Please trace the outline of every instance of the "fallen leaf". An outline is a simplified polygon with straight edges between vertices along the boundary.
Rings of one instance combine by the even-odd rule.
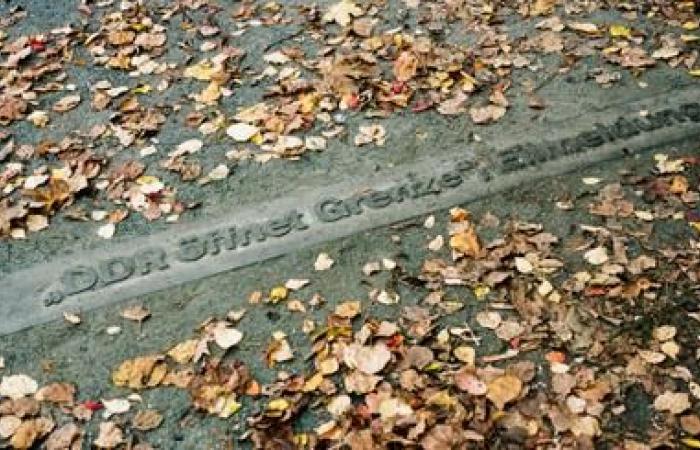
[[[74,403],[74,397],[76,390],[75,386],[67,383],[53,383],[43,387],[36,392],[35,397],[38,401],[44,401],[53,403],[70,405]]]
[[[484,311],[477,313],[476,318],[477,323],[482,327],[494,330],[500,326],[501,322],[501,317],[499,313],[494,311]]]
[[[214,330],[213,333],[215,342],[222,350],[227,350],[240,343],[243,337],[243,333],[234,328],[225,326],[225,322],[221,322]]]
[[[352,0],[341,0],[340,2],[333,4],[323,16],[323,21],[328,23],[330,22],[334,22],[341,26],[345,27],[351,23],[353,17],[360,17],[363,13],[362,9],[356,5]]]
[[[667,411],[674,415],[680,414],[690,408],[691,404],[689,400],[689,395],[686,393],[675,392],[669,391],[665,391],[664,393],[656,397],[654,401],[654,408],[658,411]]]
[[[503,375],[496,378],[489,383],[488,386],[487,398],[494,403],[499,410],[502,410],[506,404],[518,398],[522,389],[522,383],[520,379],[511,375]]]
[[[595,265],[601,265],[607,262],[609,259],[606,247],[599,246],[586,252],[584,255],[584,259],[590,264]]]
[[[26,396],[35,394],[38,389],[38,383],[27,375],[19,374],[20,375],[3,376],[0,382],[0,397],[4,396],[13,399],[18,399]]]
[[[366,346],[356,343],[352,343],[345,348],[343,356],[345,364],[352,369],[357,369],[364,374],[371,375],[378,373],[386,366],[391,359],[391,353],[384,343],[379,343],[372,346]]]
[[[506,108],[502,106],[496,105],[489,105],[482,107],[472,107],[469,112],[472,119],[474,123],[479,124],[486,124],[498,121],[498,120],[504,116],[506,112]]]
[[[142,322],[146,319],[151,315],[150,311],[141,305],[133,305],[122,310],[121,315],[125,319],[137,322]]]
[[[77,448],[77,446],[73,446],[81,435],[81,430],[76,424],[71,422],[66,424],[55,430],[49,435],[45,443],[46,450],[64,450]]]
[[[350,319],[356,317],[360,313],[361,309],[361,303],[358,301],[348,301],[340,304],[335,308],[335,315],[345,318],[349,318]]]
[[[114,235],[116,231],[116,225],[112,223],[108,223],[98,228],[97,235],[102,238],[105,239],[111,239]]]
[[[117,398],[109,400],[102,399],[101,403],[104,407],[103,417],[106,419],[114,415],[125,414],[130,410],[131,405],[128,399]]]
[[[285,284],[285,288],[290,290],[292,291],[296,291],[306,286],[310,283],[310,280],[306,279],[289,279]]]
[[[227,135],[232,138],[237,142],[247,142],[252,138],[260,132],[259,128],[255,126],[244,123],[237,123],[228,127],[226,131]]]
[[[315,271],[324,271],[329,269],[333,266],[334,262],[327,253],[320,253],[317,258],[314,264]]]
[[[98,436],[93,442],[96,447],[106,449],[110,449],[115,448],[124,442],[123,433],[116,423],[112,422],[102,422],[99,426],[99,432]]]
[[[132,420],[132,424],[135,429],[142,431],[149,431],[155,429],[159,427],[163,420],[162,416],[157,410],[151,409],[147,409],[138,412]]]
[[[402,51],[394,63],[394,74],[397,80],[401,82],[405,82],[410,80],[416,75],[417,71],[418,61],[415,55],[412,52]]]
[[[56,102],[52,107],[53,111],[60,112],[65,112],[70,110],[76,107],[80,102],[82,98],[78,95],[70,95],[63,97]]]
[[[13,449],[28,449],[32,447],[36,441],[51,432],[55,425],[53,421],[46,418],[41,417],[35,419],[25,420],[15,431],[10,440],[10,444]]]

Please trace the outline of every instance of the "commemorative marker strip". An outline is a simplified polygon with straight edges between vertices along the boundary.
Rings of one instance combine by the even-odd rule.
[[[168,231],[151,236],[135,238],[119,245],[115,244],[68,258],[61,258],[11,274],[0,281],[0,334],[7,334],[38,324],[60,318],[64,311],[89,310],[261,261],[306,247],[463,203],[513,187],[538,177],[562,174],[631,153],[647,151],[700,137],[700,102],[686,101],[650,111],[646,117],[628,114],[580,129],[557,140],[518,142],[495,151],[492,163],[487,167],[477,167],[473,154],[465,149],[460,158],[440,161],[427,160],[376,179],[342,182],[319,191],[305,191],[261,205],[252,205],[216,223],[200,223],[176,225]],[[692,90],[683,96],[687,101],[698,97],[698,90]]]

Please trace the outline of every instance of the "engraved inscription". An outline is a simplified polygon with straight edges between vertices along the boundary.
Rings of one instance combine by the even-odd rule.
[[[541,143],[521,143],[496,153],[495,171],[481,167],[472,158],[455,161],[451,169],[437,174],[410,174],[403,180],[383,189],[370,189],[354,195],[322,198],[307,209],[314,217],[307,217],[305,213],[293,210],[274,218],[244,225],[227,227],[204,233],[183,236],[170,247],[158,247],[143,249],[131,255],[113,255],[91,266],[81,265],[70,267],[48,288],[40,290],[40,297],[46,306],[57,305],[67,298],[89,291],[95,291],[159,272],[167,271],[174,266],[193,264],[205,259],[251,247],[308,230],[312,225],[318,227],[364,214],[369,210],[380,210],[408,202],[438,196],[448,191],[460,189],[468,178],[476,176],[481,182],[488,182],[495,174],[506,175],[564,157],[584,153],[609,143],[614,143],[678,123],[700,122],[700,103],[686,103],[675,109],[665,109],[644,117],[620,118],[610,124],[595,124],[593,128],[560,140]]]

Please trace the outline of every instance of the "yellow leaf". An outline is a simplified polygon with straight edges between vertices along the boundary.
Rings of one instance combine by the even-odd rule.
[[[152,91],[152,87],[148,84],[143,85],[138,86],[132,90],[136,94],[146,94]]]
[[[429,364],[422,369],[426,372],[438,372],[443,369],[442,368],[442,364],[438,361],[434,361]]]
[[[694,229],[695,227],[696,231],[700,232],[700,222],[690,222],[690,224]]]
[[[687,21],[689,22],[685,22],[682,26],[685,30],[691,31],[700,28],[700,21]]]
[[[485,285],[479,285],[473,289],[474,294],[478,300],[481,300],[486,297],[490,291],[489,287]]]
[[[688,447],[693,448],[700,449],[700,440],[693,438],[685,438],[681,440],[682,443]]]
[[[270,293],[270,300],[274,303],[276,303],[287,298],[288,292],[287,288],[282,286],[278,286],[278,287],[273,288]]]
[[[609,31],[611,36],[614,37],[620,37],[629,38],[631,35],[631,29],[623,25],[617,24],[613,24],[612,26],[611,24]]]
[[[288,409],[290,405],[290,403],[285,399],[277,399],[270,401],[267,406],[267,410],[270,411],[284,411]]]
[[[700,40],[700,36],[690,35],[681,35],[681,40],[684,42],[694,42]]]
[[[311,392],[316,390],[320,386],[323,381],[323,375],[319,372],[318,372],[307,380],[304,385],[303,390],[305,392]]]
[[[305,114],[310,113],[314,111],[319,100],[320,100],[320,96],[317,94],[303,94],[299,97],[300,111]]]
[[[190,78],[194,78],[198,80],[205,81],[210,81],[214,75],[219,71],[220,67],[215,66],[207,61],[203,61],[195,65],[187,67],[184,71],[184,76]]]

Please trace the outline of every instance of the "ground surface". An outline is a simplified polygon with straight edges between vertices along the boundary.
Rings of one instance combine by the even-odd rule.
[[[16,331],[0,338],[0,448],[352,448],[700,448],[700,395],[697,341],[700,331],[698,303],[699,156],[697,119],[686,115],[666,128],[615,141],[577,156],[540,158],[546,145],[622,118],[642,118],[698,101],[698,19],[693,2],[643,2],[607,6],[601,2],[376,1],[372,2],[208,2],[196,1],[138,3],[5,2],[0,5],[0,165],[0,312],[27,311]],[[423,167],[448,169],[465,157],[474,163],[462,191],[480,184],[479,195],[445,194],[345,222],[289,245],[273,242],[240,264],[227,259],[189,266],[186,277],[150,278],[76,295],[49,314],[24,281],[42,288],[72,264],[90,265],[131,245],[169,242],[183,233],[237,220],[273,218],[268,205],[299,204],[345,187],[351,196]],[[520,151],[542,165],[504,175],[499,152],[525,142],[539,144]]]

